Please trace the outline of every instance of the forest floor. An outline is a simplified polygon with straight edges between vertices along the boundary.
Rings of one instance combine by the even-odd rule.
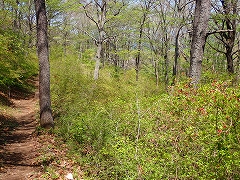
[[[59,145],[59,142],[56,142],[54,135],[50,133],[40,133],[36,129],[38,125],[37,107],[38,103],[38,92],[36,89],[36,92],[28,95],[21,93],[14,94],[12,98],[4,100],[9,106],[8,110],[0,109],[0,180],[32,180],[37,179],[41,180],[48,179],[67,179],[66,175],[72,172],[73,168],[78,171],[78,178],[81,179],[81,169],[72,162],[67,156],[67,148],[64,148],[63,144]],[[37,82],[35,82],[36,88],[37,89]]]

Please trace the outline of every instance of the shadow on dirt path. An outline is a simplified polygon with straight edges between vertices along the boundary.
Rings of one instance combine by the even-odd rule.
[[[36,117],[38,97],[34,94],[28,96],[23,99],[17,98],[11,99],[12,104],[13,102],[11,113],[7,115],[0,115],[0,180],[25,180],[38,179],[41,173],[41,166],[37,162],[37,157],[39,156],[39,152],[40,145],[37,139],[35,131],[36,127],[38,123]]]

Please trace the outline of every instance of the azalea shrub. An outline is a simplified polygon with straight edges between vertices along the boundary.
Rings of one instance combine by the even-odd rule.
[[[100,72],[100,77],[98,81],[92,80],[92,72],[95,64],[73,60],[77,58],[73,54],[61,62],[52,60],[52,90],[53,108],[56,118],[56,132],[68,143],[71,155],[76,162],[80,163],[85,173],[85,179],[238,179],[240,175],[239,119],[240,115],[239,109],[240,91],[238,87],[233,87],[231,81],[215,81],[201,85],[196,90],[185,83],[178,83],[174,86],[169,87],[168,92],[161,91],[162,87],[155,87],[154,78],[140,74],[139,82],[135,82],[135,71],[131,70],[117,72],[106,65]]]
[[[232,83],[229,81],[213,81],[212,83],[203,85],[196,89],[191,88],[188,84],[175,86],[173,94],[170,97],[171,100],[165,99],[166,109],[176,121],[175,125],[179,132],[177,145],[182,156],[183,162],[191,159],[190,163],[191,167],[188,172],[190,174],[195,172],[196,177],[204,179],[238,179],[240,176],[240,147],[239,145],[240,139],[239,135],[240,129],[239,125],[240,121],[240,111],[239,107],[240,97],[240,91],[238,87],[232,87]]]

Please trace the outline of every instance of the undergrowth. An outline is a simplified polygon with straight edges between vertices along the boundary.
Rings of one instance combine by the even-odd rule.
[[[84,179],[240,179],[240,149],[239,124],[240,112],[239,108],[240,92],[238,86],[233,88],[231,82],[225,81],[212,81],[212,83],[205,83],[196,90],[189,87],[187,83],[181,83],[169,88],[168,94],[160,90],[164,87],[156,87],[154,81],[151,77],[140,74],[140,79],[136,83],[134,70],[118,71],[106,66],[100,70],[100,78],[97,82],[91,79],[94,66],[93,62],[80,59],[73,52],[71,56],[64,57],[58,52],[52,51],[52,57],[59,57],[51,60],[52,74],[52,98],[56,124],[56,133],[69,144],[69,152],[76,162],[80,163],[85,174]]]
[[[10,94],[14,90],[31,90],[31,83],[28,82],[29,79],[37,75],[37,60],[35,50],[29,49],[24,43],[24,39],[23,35],[14,31],[10,29],[0,29],[0,72],[1,70],[0,77],[0,91],[5,92],[3,93]]]

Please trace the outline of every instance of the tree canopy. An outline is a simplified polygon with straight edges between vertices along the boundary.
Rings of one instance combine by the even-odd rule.
[[[239,127],[240,117],[239,101],[240,93],[239,87],[240,49],[240,2],[236,0],[84,0],[15,0],[0,0],[0,93],[10,97],[14,89],[29,89],[29,79],[38,76],[45,80],[48,101],[41,100],[40,114],[47,109],[53,127],[53,117],[56,128],[52,130],[58,138],[65,142],[74,163],[80,163],[87,179],[239,179],[240,165]],[[44,27],[39,25],[39,11],[35,9],[36,1],[45,3]],[[51,179],[52,169],[46,168],[46,178]],[[42,66],[47,69],[46,76],[40,74]],[[43,31],[44,38],[40,42],[38,32]],[[61,178],[61,173],[55,172],[55,178]]]

